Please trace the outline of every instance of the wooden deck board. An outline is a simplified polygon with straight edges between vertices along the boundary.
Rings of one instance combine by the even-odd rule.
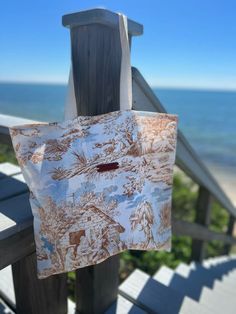
[[[0,201],[7,199],[20,194],[24,193],[28,191],[27,185],[25,183],[20,167],[7,162],[5,163],[1,163],[0,166],[0,187],[1,185],[0,192]]]
[[[24,194],[20,195],[0,202],[0,240],[6,239],[6,238],[31,226],[32,226],[32,222],[33,218],[31,209],[29,201],[29,197],[28,192]]]
[[[9,176],[5,177],[0,180],[1,189],[0,190],[0,201],[7,199],[20,194],[26,193],[28,190],[28,188],[24,181],[22,174],[15,174],[17,175]]]
[[[208,302],[208,298],[213,298],[221,300],[227,300],[230,302],[226,309],[235,308],[235,299],[232,295],[229,289],[227,289],[225,284],[220,283],[216,278],[210,278],[210,280],[206,277],[202,277],[197,274],[193,276],[192,272],[184,272],[183,275],[179,274],[177,270],[172,270],[164,266],[153,276],[153,279],[164,284],[174,290],[180,292],[189,297],[204,305],[210,309],[214,312],[218,309],[214,304],[218,302]],[[211,293],[214,292],[214,295]]]
[[[7,162],[5,163],[0,163],[0,179],[5,178],[3,177],[15,175],[21,173],[21,171],[20,167]]]
[[[5,267],[18,261],[26,256],[31,254],[35,252],[35,244],[33,232],[33,228],[31,225],[31,227],[16,233],[13,235],[8,237],[3,240],[0,240],[0,269],[4,268]]]
[[[116,302],[112,304],[112,306],[104,313],[107,314],[123,314],[127,313],[132,314],[143,314],[147,313],[147,312],[137,306],[127,299],[120,295],[118,295],[117,300]]]
[[[33,236],[32,221],[33,218],[28,198],[27,187],[25,183],[19,167],[8,163],[2,163],[0,166],[0,225],[0,248],[1,252],[0,257],[0,269],[14,262],[26,255],[31,254],[35,249]]]

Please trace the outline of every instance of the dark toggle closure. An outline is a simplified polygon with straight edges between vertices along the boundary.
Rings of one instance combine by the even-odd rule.
[[[112,170],[120,168],[119,167],[119,166],[118,162],[114,162],[110,163],[102,164],[95,166],[97,167],[97,171],[99,172],[103,172]]]

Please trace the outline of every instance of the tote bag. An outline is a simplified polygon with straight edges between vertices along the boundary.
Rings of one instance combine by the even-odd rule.
[[[125,54],[122,58],[121,78],[125,76],[120,89],[121,108],[126,109],[96,116],[81,116],[59,123],[51,123],[35,124],[12,127],[10,132],[17,158],[26,182],[31,192],[30,199],[34,220],[34,230],[37,258],[38,278],[44,278],[53,274],[70,271],[83,267],[99,263],[111,256],[127,249],[146,250],[171,250],[171,200],[173,169],[176,147],[177,118],[175,115],[135,111],[131,110],[132,99],[131,86],[131,71],[129,63],[129,51],[123,47],[128,46],[127,31],[123,17],[120,17],[120,24],[122,48]],[[73,113],[74,100],[72,98],[66,110]]]

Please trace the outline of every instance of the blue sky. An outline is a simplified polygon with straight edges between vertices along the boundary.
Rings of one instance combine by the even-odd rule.
[[[137,67],[152,86],[236,89],[236,0],[230,0],[171,0],[148,0],[144,1],[138,0],[97,0],[76,1],[72,0],[41,0],[37,1],[27,0],[3,0],[1,4],[0,17],[0,38],[1,42],[0,57],[0,81],[53,82],[67,83],[70,59],[70,45],[69,30],[61,26],[61,15],[95,7],[104,7],[111,10],[122,12],[132,19],[144,24],[144,35],[133,38],[132,51],[132,64]]]

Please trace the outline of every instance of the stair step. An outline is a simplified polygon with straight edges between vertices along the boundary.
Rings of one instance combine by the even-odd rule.
[[[204,261],[202,262],[202,266],[206,268],[208,270],[214,271],[215,273],[222,274],[222,273],[226,274],[231,271],[236,269],[236,259],[232,258],[227,258],[229,259],[224,258],[226,259],[220,263],[209,263],[209,261]]]
[[[153,279],[177,291],[182,293],[187,296],[193,299],[201,304],[210,308],[214,312],[219,309],[214,305],[217,301],[213,302],[215,300],[221,300],[221,299],[225,300],[229,303],[228,307],[232,312],[232,308],[235,308],[236,304],[235,297],[233,293],[226,290],[222,289],[222,286],[216,285],[211,289],[207,287],[200,281],[198,281],[196,275],[194,279],[190,277],[188,278],[183,277],[179,274],[165,266],[160,268],[160,269],[153,277]],[[212,302],[207,302],[210,297]]]
[[[220,256],[211,258],[209,258],[203,261],[204,264],[205,262],[205,265],[210,265],[208,266],[214,265],[218,265],[222,263],[226,262],[230,260],[230,257],[225,255],[224,256]]]
[[[147,312],[135,305],[131,302],[122,296],[120,295],[118,295],[117,300],[116,302],[112,304],[112,306],[104,313],[107,314],[123,314],[127,313],[140,314],[147,314]]]
[[[235,266],[231,264],[218,266],[208,268],[198,263],[192,262],[190,265],[191,269],[195,269],[198,272],[199,276],[206,276],[211,277],[217,279],[222,282],[226,282],[230,285],[235,286],[234,278],[236,278],[236,273]]]
[[[197,282],[201,282],[210,288],[213,288],[215,282],[223,283],[222,287],[221,285],[222,290],[228,291],[229,290],[233,290],[236,288],[235,284],[232,280],[231,278],[227,278],[228,272],[225,272],[226,276],[222,270],[220,271],[222,272],[212,269],[204,268],[201,264],[193,262],[189,265],[184,264],[180,264],[176,269],[176,273],[177,273],[187,278],[191,275],[192,280],[196,280]]]
[[[197,302],[186,296],[156,281],[148,275],[140,270],[136,269],[121,285],[119,288],[119,293],[127,299],[141,307],[150,313],[169,314],[180,313],[185,314],[192,314],[213,313],[205,306],[199,305]],[[220,313],[219,311],[214,313]]]
[[[15,314],[7,304],[0,298],[0,314]]]
[[[161,268],[154,274],[152,278],[167,286],[170,286],[175,274],[174,270],[171,269],[166,266],[161,266]]]
[[[232,296],[227,298],[227,299],[221,294],[216,292],[215,290],[211,291],[206,289],[202,289],[204,290],[200,297],[199,304],[206,305],[210,304],[211,308],[215,310],[221,309],[221,314],[222,312],[222,309],[224,309],[223,312],[227,313],[228,314],[235,314],[235,310],[236,302],[234,301],[235,297],[233,298]]]
[[[175,271],[165,266],[162,266],[156,273],[152,278],[156,280],[167,286],[174,288],[174,286],[178,286],[178,290],[182,288],[183,285],[183,289],[187,290],[189,297],[191,292],[192,293],[197,290],[197,286],[201,287],[204,286],[208,286],[210,289],[215,290],[222,293],[222,294],[226,294],[235,295],[236,289],[236,281],[234,287],[233,286],[218,280],[212,280],[212,285],[205,282],[204,281],[201,276],[185,277],[182,276],[180,272]]]

